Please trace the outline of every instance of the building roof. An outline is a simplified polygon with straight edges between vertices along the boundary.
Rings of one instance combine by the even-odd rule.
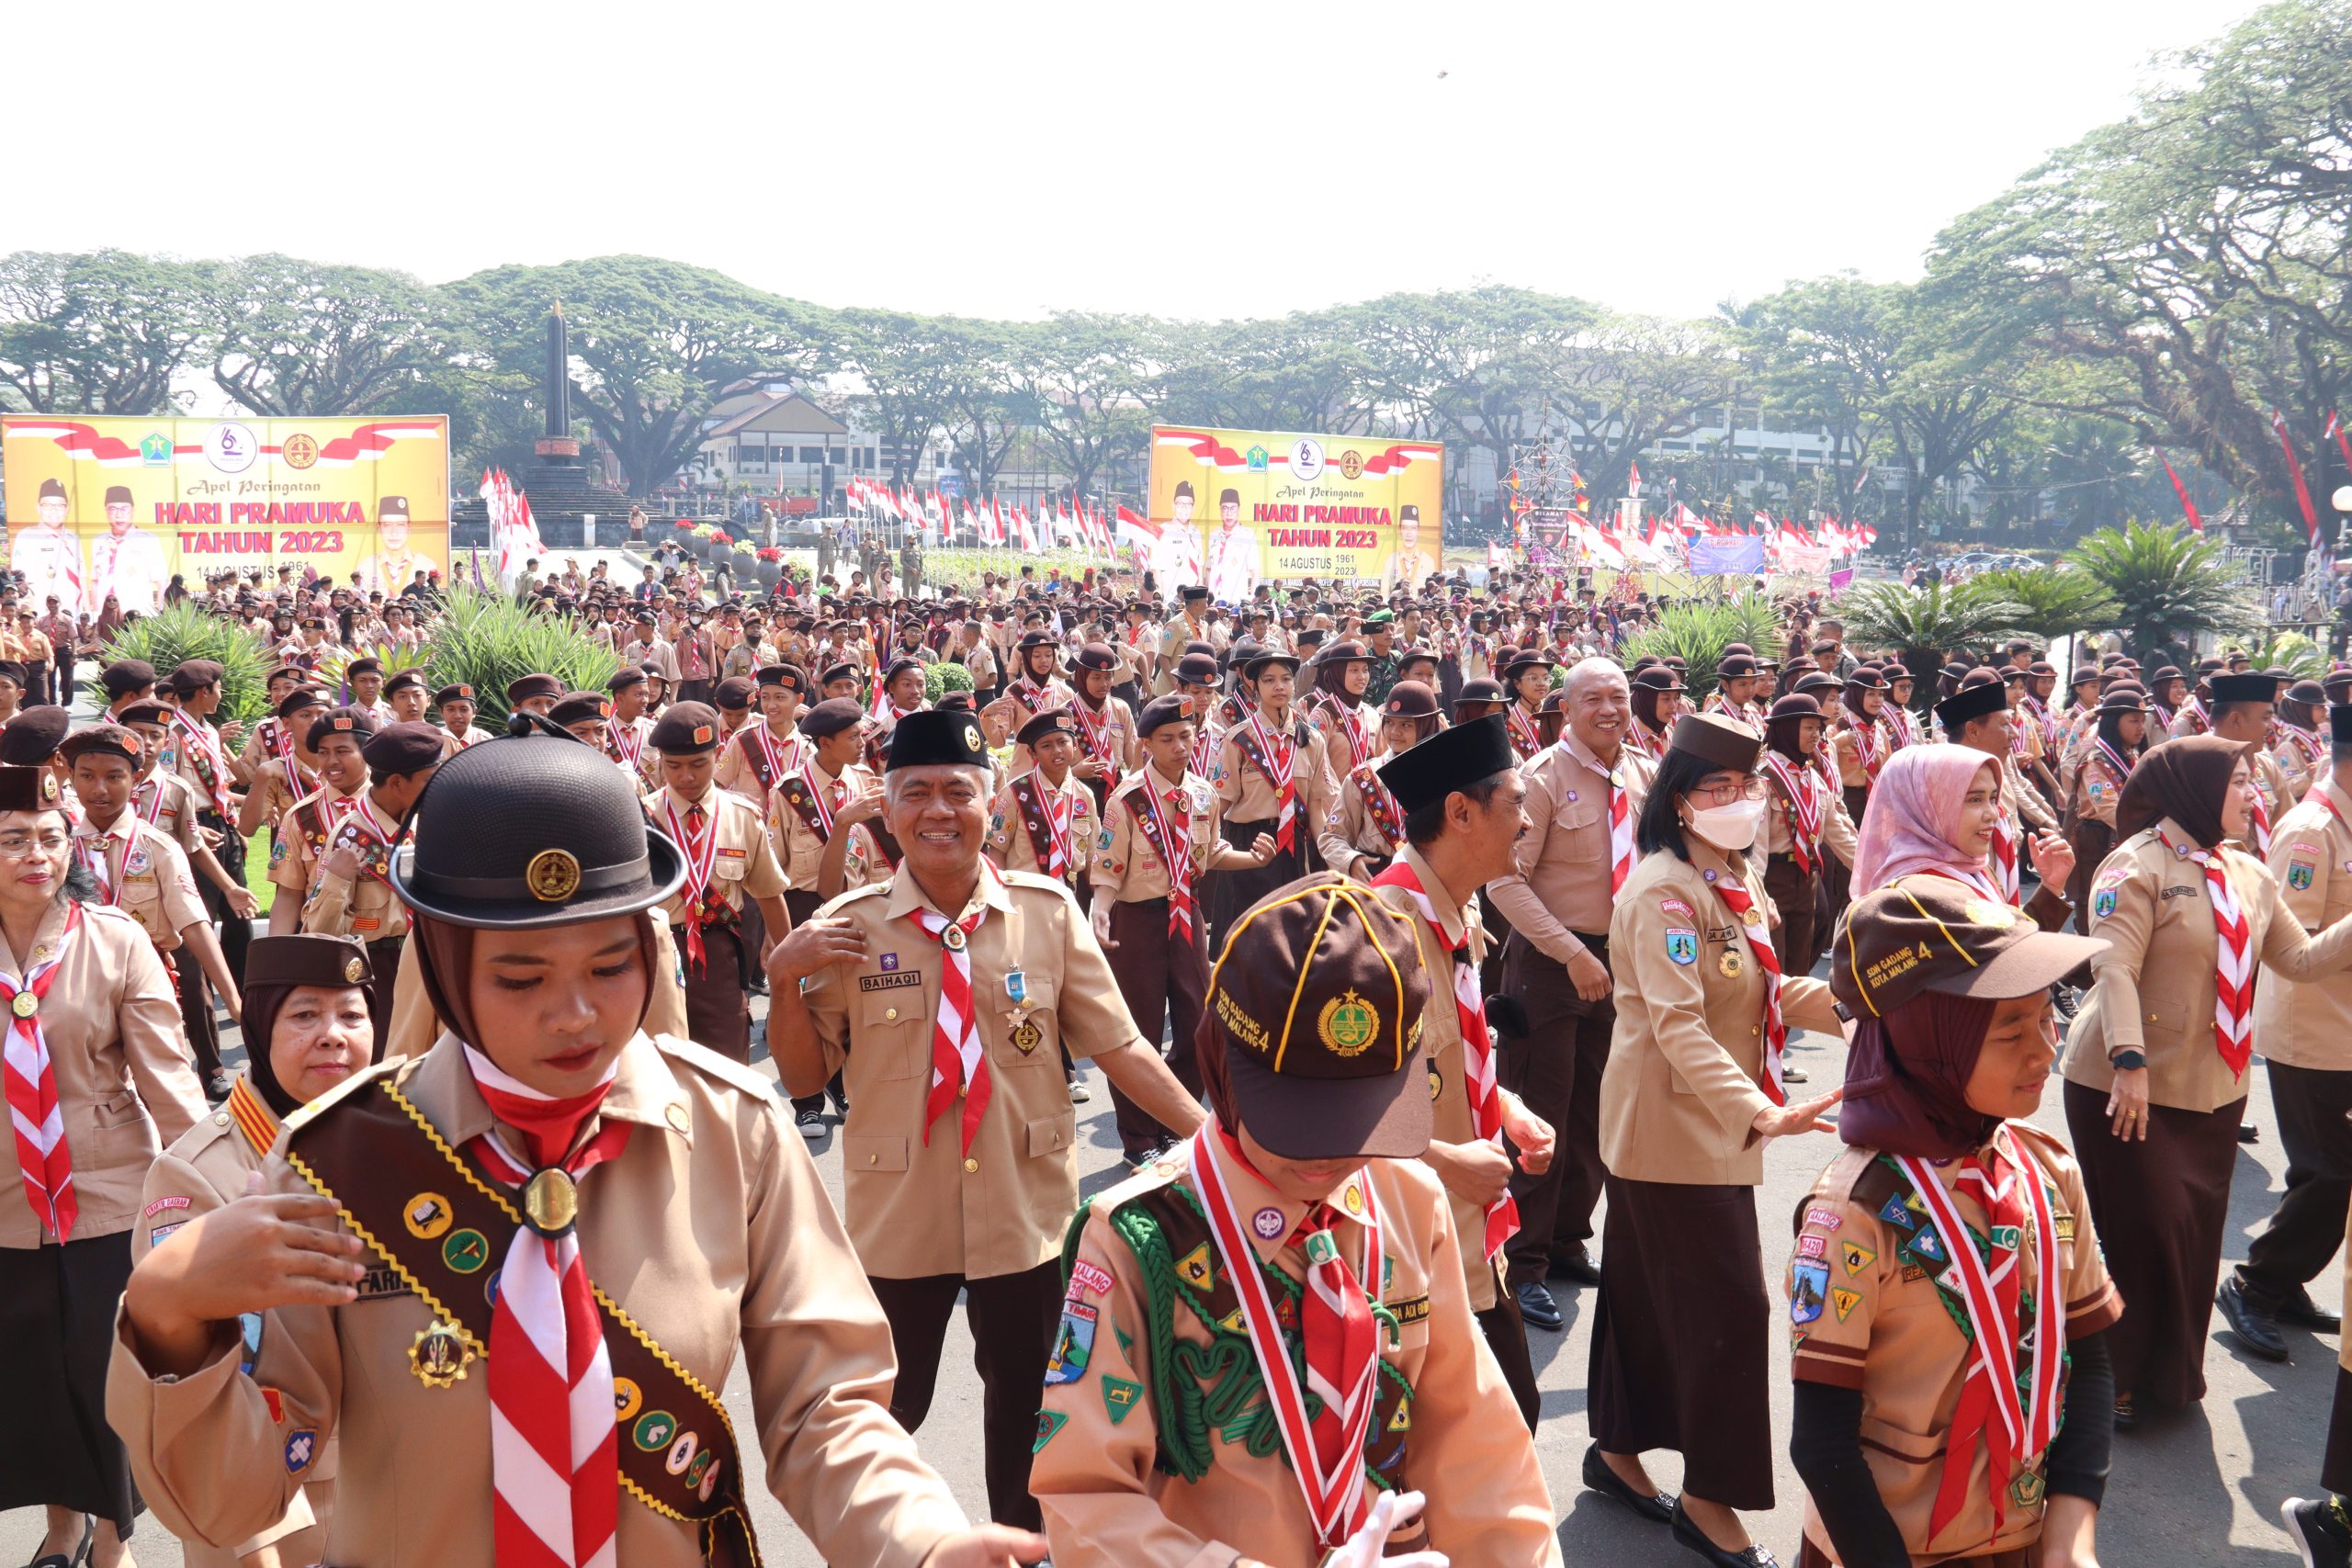
[[[715,440],[749,433],[775,433],[831,436],[847,435],[847,427],[825,412],[797,392],[779,397],[756,392],[745,400],[728,399],[711,411],[719,422],[706,428],[704,440]]]

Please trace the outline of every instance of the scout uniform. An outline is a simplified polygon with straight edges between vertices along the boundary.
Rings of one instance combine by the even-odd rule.
[[[659,782],[658,750],[650,743],[655,721],[641,712],[625,719],[616,713],[607,713],[602,744],[606,755],[622,767],[625,772],[642,780],[649,789]],[[606,689],[616,698],[624,692],[645,685],[650,678],[644,671],[626,666],[607,680]]]
[[[443,715],[443,740],[447,755],[454,756],[474,745],[493,738],[492,733],[469,722],[461,732],[447,728],[447,716]],[[475,690],[469,683],[457,682],[442,687],[433,694],[433,707],[440,715],[445,705],[453,702],[464,702],[469,706],[476,702]]]
[[[1079,761],[1094,761],[1102,765],[1102,773],[1089,784],[1099,807],[1111,787],[1129,767],[1136,750],[1137,735],[1136,712],[1116,695],[1107,695],[1099,708],[1073,690],[1072,700],[1065,705],[1078,722]],[[1083,682],[1084,671],[1096,671],[1115,676],[1117,656],[1112,649],[1098,642],[1083,646],[1077,659],[1078,679]]]
[[[144,930],[169,973],[176,976],[175,954],[183,944],[183,931],[208,921],[185,855],[168,835],[128,807],[104,830],[85,818],[74,829],[74,861],[93,877],[96,903],[122,910]],[[136,769],[140,744],[116,727],[101,725],[69,737],[61,751],[68,760],[96,750],[122,758]]]
[[[1317,859],[1313,834],[1329,815],[1336,791],[1322,738],[1295,709],[1280,721],[1258,707],[1225,732],[1215,781],[1221,836],[1227,845],[1247,850],[1261,831],[1277,840],[1277,854],[1264,865],[1222,872],[1212,886],[1210,923],[1213,937],[1221,937],[1239,912],[1266,892],[1294,879]],[[1250,659],[1242,671],[1253,683],[1271,664],[1283,663],[1295,674],[1299,662],[1294,656],[1261,651]]]
[[[1790,975],[1807,975],[1829,942],[1831,920],[1826,919],[1830,857],[1850,868],[1856,847],[1856,830],[1844,805],[1813,764],[1814,757],[1790,757],[1796,750],[1795,733],[1804,719],[1818,720],[1819,707],[1815,698],[1799,694],[1778,700],[1768,716],[1766,733],[1772,742],[1764,758],[1768,796],[1765,818],[1766,888],[1782,921],[1777,944]]]
[[[1327,873],[1293,885],[1244,914],[1233,937],[1267,961],[1220,965],[1210,1000],[1227,1091],[1220,1104],[1262,1149],[1288,1159],[1362,1162],[1319,1202],[1297,1200],[1261,1177],[1222,1114],[1152,1169],[1096,1197],[1077,1217],[1062,1253],[1067,1289],[1037,1421],[1032,1481],[1060,1568],[1177,1568],[1237,1562],[1308,1563],[1355,1538],[1378,1491],[1426,1487],[1428,1503],[1410,1540],[1465,1563],[1554,1565],[1562,1561],[1532,1442],[1490,1355],[1483,1353],[1464,1290],[1464,1264],[1447,1197],[1418,1156],[1431,1136],[1421,1020],[1432,996],[1415,916]],[[1309,1421],[1305,1383],[1349,1391]]]
[[[1824,741],[1829,745],[1847,817],[1858,824],[1867,807],[1868,795],[1893,748],[1889,746],[1884,727],[1885,705],[1878,716],[1864,714],[1861,695],[1868,691],[1884,691],[1887,685],[1881,672],[1869,666],[1858,666],[1846,682],[1841,722],[1833,729],[1825,728]]]
[[[2091,883],[2114,844],[2118,807],[2124,785],[2140,752],[2128,751],[2110,742],[2095,728],[2073,778],[2064,821],[2066,835],[2076,854],[2075,866],[2068,894],[2081,921],[2089,919]],[[2145,695],[2136,684],[2119,682],[2101,695],[2095,716],[2145,713]],[[2104,716],[2095,718],[2095,724],[2104,724]]]
[[[786,884],[785,901],[795,923],[804,922],[824,901],[818,876],[824,852],[835,830],[834,817],[843,806],[879,786],[876,778],[866,767],[853,762],[838,775],[827,773],[810,744],[803,766],[783,777],[769,795],[763,820]],[[842,886],[845,889],[888,879],[897,862],[889,852],[897,847],[876,819],[855,826],[844,852]],[[843,698],[822,701],[801,716],[798,727],[805,744],[864,723],[865,714],[854,700]]]
[[[271,834],[273,865],[277,858],[277,836],[284,816],[297,801],[322,787],[321,777],[300,759],[303,749],[296,742],[305,739],[311,721],[300,716],[323,711],[327,703],[323,693],[314,687],[302,687],[289,694],[278,705],[276,733],[271,742],[272,755],[260,768],[247,790],[243,816],[268,826]]]
[[[1505,713],[1509,733],[1515,752],[1523,761],[1535,756],[1543,750],[1544,743],[1538,729],[1534,708],[1517,691],[1520,675],[1532,669],[1553,669],[1553,661],[1534,652],[1521,653],[1513,649],[1506,664],[1502,682],[1510,699]]]
[[[2278,703],[2276,743],[2271,751],[2286,778],[2289,804],[2301,802],[2330,770],[2330,743],[2312,727],[2314,715],[2324,715],[2328,702],[2324,689],[2317,682],[2298,682],[2282,695]]]
[[[718,785],[742,794],[765,808],[771,790],[784,778],[809,765],[812,749],[808,739],[793,728],[778,733],[763,713],[746,723],[730,737],[718,769]],[[795,666],[769,665],[757,670],[756,686],[791,693],[798,703],[807,703],[807,676]]]
[[[1366,713],[1366,705],[1380,705],[1367,695],[1362,702],[1351,698],[1344,691],[1344,672],[1332,677],[1336,691],[1322,683],[1325,671],[1343,671],[1348,665],[1361,662],[1369,672],[1374,661],[1361,644],[1349,639],[1319,652],[1314,665],[1317,685],[1306,694],[1303,706],[1306,718],[1324,735],[1326,750],[1335,773],[1343,773],[1369,762],[1379,749],[1378,720]]]
[[[864,958],[830,964],[806,979],[799,995],[829,1072],[844,1073],[852,1104],[842,1134],[845,1218],[859,1258],[891,1323],[899,1374],[892,1407],[911,1432],[928,1413],[944,1331],[959,1290],[964,1293],[986,1395],[985,1466],[991,1515],[1003,1523],[1035,1520],[1029,1481],[1035,1391],[1043,1379],[1058,1278],[1055,1258],[1061,1228],[1078,1201],[1075,1112],[1065,1088],[1060,1052],[1089,1058],[1140,1043],[1101,951],[1065,886],[1023,872],[998,872],[982,859],[969,905],[951,914],[934,908],[910,873],[841,895],[820,913],[846,921],[864,939]],[[985,768],[986,755],[976,721],[951,713],[910,716],[892,740],[891,768],[941,764]],[[953,1013],[967,1007],[963,1039],[951,1034]]]
[[[230,1339],[186,1376],[154,1376],[127,1325],[116,1339],[107,1414],[136,1452],[141,1490],[169,1529],[213,1543],[242,1541],[282,1514],[332,1436],[345,1462],[323,1560],[477,1568],[528,1561],[547,1547],[517,1537],[515,1501],[553,1497],[569,1520],[615,1507],[603,1560],[661,1568],[752,1562],[743,1448],[763,1450],[768,1483],[822,1555],[836,1562],[918,1563],[965,1527],[950,1494],[882,1409],[893,1371],[888,1337],[813,1165],[783,1124],[768,1080],[682,1039],[635,1034],[563,1142],[578,1152],[534,1173],[513,1161],[517,1120],[548,1115],[516,1098],[488,1056],[453,1031],[423,1057],[375,1068],[288,1118],[266,1176],[272,1192],[327,1196],[400,1286],[337,1307],[282,1307],[261,1314],[250,1351]],[[394,868],[400,895],[424,918],[500,930],[579,923],[648,908],[684,874],[678,848],[647,829],[637,799],[598,758],[571,746],[503,741],[458,758],[425,796],[423,831]],[[514,1453],[493,1441],[493,1420],[541,1433],[568,1420],[564,1393],[515,1383],[482,1348],[508,1336],[563,1334],[514,1282],[539,1236],[577,1256],[583,1275],[540,1276],[542,1292],[598,1320],[606,1351],[579,1375],[573,1396],[617,1414],[616,1441],[564,1476],[514,1473]],[[762,1429],[738,1438],[716,1395],[732,1370],[748,1372]],[[436,1477],[432,1507],[418,1508],[413,1477]],[[441,994],[465,996],[469,976],[443,974]],[[469,833],[486,819],[516,824],[507,835]]]
[[[1022,636],[1015,657],[1015,676],[1006,684],[1005,696],[1012,702],[1013,728],[1016,732],[1038,713],[1064,707],[1076,700],[1074,691],[1054,672],[1040,682],[1030,670],[1030,650],[1040,647],[1055,651],[1055,668],[1058,671],[1059,647],[1050,634],[1035,630]]]
[[[1204,619],[1196,619],[1191,612],[1195,604],[1204,608],[1210,596],[1206,586],[1189,584],[1181,587],[1182,610],[1161,625],[1153,695],[1164,695],[1174,690],[1175,668],[1191,642],[1207,639],[1211,631]]]
[[[311,885],[302,919],[305,931],[349,937],[364,944],[371,965],[370,1001],[376,1058],[380,1059],[388,1039],[401,956],[412,925],[409,910],[394,892],[390,876],[390,852],[402,823],[379,805],[375,790],[388,781],[437,765],[443,758],[438,733],[422,723],[399,723],[382,728],[362,744],[372,784],[345,808],[338,808],[323,795],[314,805],[320,818],[328,822],[323,848],[308,837],[288,860],[299,860]],[[326,868],[334,852],[348,848],[359,857],[357,876],[346,879]]]
[[[986,851],[1001,869],[1034,872],[1077,887],[1093,846],[1098,826],[1095,793],[1086,784],[1067,773],[1059,785],[1049,782],[1038,768],[1008,779],[994,798]],[[1016,737],[1022,747],[1032,747],[1047,734],[1059,733],[1080,742],[1082,726],[1075,709],[1062,709],[1035,716]]]
[[[367,804],[367,787],[346,795],[324,784],[288,807],[278,820],[269,875],[272,884],[300,901],[305,930],[368,937],[406,926],[380,867],[370,867],[355,885],[326,875],[323,862],[346,842],[373,838],[388,842],[391,830]],[[348,733],[367,739],[376,733],[373,718],[354,709],[340,709],[312,722],[307,739],[312,750],[331,733]],[[367,823],[347,832],[354,818],[366,810]]]

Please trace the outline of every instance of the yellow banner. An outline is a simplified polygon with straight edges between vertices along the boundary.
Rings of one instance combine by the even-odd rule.
[[[1216,600],[1238,604],[1261,582],[1305,578],[1377,581],[1385,587],[1417,583],[1441,569],[1443,446],[1435,441],[1396,441],[1382,437],[1154,426],[1149,471],[1149,521],[1154,536],[1151,561],[1163,592],[1186,583],[1206,583]]]
[[[5,478],[10,564],[27,576],[29,604],[54,595],[66,610],[97,614],[111,596],[126,613],[153,614],[174,574],[199,592],[207,574],[294,566],[364,591],[397,594],[420,570],[447,572],[448,553],[448,444],[446,416],[241,420],[0,414],[0,478]]]

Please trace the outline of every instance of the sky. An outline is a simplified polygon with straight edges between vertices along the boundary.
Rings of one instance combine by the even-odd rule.
[[[2214,37],[2252,8],[2248,0],[1986,0],[1962,9],[1884,0],[1786,6],[1655,0],[1651,4],[1041,5],[581,4],[571,7],[415,0],[397,8],[256,3],[198,9],[141,0],[111,7],[103,54],[76,7],[18,7],[7,47],[56,84],[100,73],[20,125],[0,251],[113,248],[212,258],[269,250],[447,280],[497,264],[545,264],[623,250],[671,256],[814,303],[1026,319],[1070,308],[1202,319],[1267,316],[1406,291],[1509,283],[1648,312],[1691,316],[1832,271],[1908,279],[1938,229],[2089,129],[2127,113],[2156,55]],[[39,123],[53,154],[28,158]]]

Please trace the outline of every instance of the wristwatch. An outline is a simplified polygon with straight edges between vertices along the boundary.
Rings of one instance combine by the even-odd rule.
[[[2113,1069],[2119,1071],[2143,1070],[2147,1066],[2144,1052],[2139,1049],[2128,1048],[2113,1054],[2110,1057],[2110,1065]]]

